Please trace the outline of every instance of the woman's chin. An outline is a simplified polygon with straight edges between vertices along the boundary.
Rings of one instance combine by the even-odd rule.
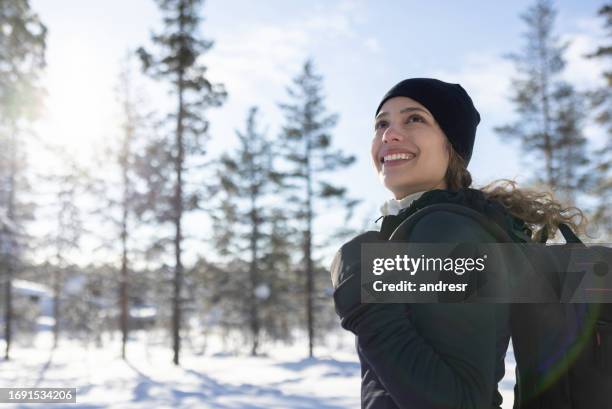
[[[390,191],[396,195],[405,196],[401,194],[401,192],[412,191],[414,190],[415,183],[410,181],[404,181],[406,180],[401,181],[396,178],[391,178],[382,176],[383,185]]]

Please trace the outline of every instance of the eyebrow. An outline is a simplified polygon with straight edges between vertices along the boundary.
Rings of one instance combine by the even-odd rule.
[[[430,115],[427,111],[421,108],[417,107],[407,107],[400,110],[400,113],[403,113],[413,111],[420,111]],[[384,112],[380,112],[375,119],[376,120],[378,120],[380,118],[388,115],[388,112],[382,111]]]

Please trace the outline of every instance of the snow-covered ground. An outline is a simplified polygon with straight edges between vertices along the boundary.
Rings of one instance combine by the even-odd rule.
[[[307,358],[306,344],[290,346],[281,345],[266,346],[267,355],[259,357],[230,354],[221,346],[221,339],[208,337],[205,351],[198,353],[185,344],[180,367],[173,366],[171,351],[167,346],[151,341],[152,336],[143,333],[133,337],[128,348],[128,363],[118,357],[118,339],[105,341],[103,348],[63,339],[58,349],[51,352],[51,337],[49,333],[40,333],[30,347],[14,346],[11,361],[0,361],[0,387],[77,387],[77,404],[1,404],[1,408],[40,408],[48,406],[53,409],[74,408],[124,408],[128,409],[175,408],[198,408],[251,409],[260,408],[339,409],[360,407],[360,368],[352,334],[343,331],[327,345],[315,348],[315,358]],[[502,382],[505,409],[512,408],[512,390],[514,383],[514,357],[509,349],[506,360],[506,376]]]

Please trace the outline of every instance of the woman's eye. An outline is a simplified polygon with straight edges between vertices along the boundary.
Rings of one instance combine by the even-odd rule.
[[[410,116],[409,116],[407,120],[407,122],[410,122],[412,118],[417,118],[421,121],[424,121],[422,117],[419,115],[415,114]]]
[[[382,126],[387,124],[387,122],[385,121],[380,121],[375,124],[375,129],[379,129]]]
[[[417,118],[420,122],[425,122],[425,121],[422,116],[421,116],[417,114],[412,114],[414,115],[411,115],[407,118],[406,123],[411,123],[413,118]],[[388,125],[387,121],[379,121],[379,122],[375,124],[375,130],[377,130],[384,126],[386,126]]]

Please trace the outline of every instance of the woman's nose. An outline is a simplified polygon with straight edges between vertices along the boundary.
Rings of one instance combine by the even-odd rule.
[[[403,136],[400,132],[396,131],[394,127],[393,126],[389,126],[385,131],[383,134],[382,138],[382,142],[384,143],[388,143],[391,141],[399,141],[403,140]]]

